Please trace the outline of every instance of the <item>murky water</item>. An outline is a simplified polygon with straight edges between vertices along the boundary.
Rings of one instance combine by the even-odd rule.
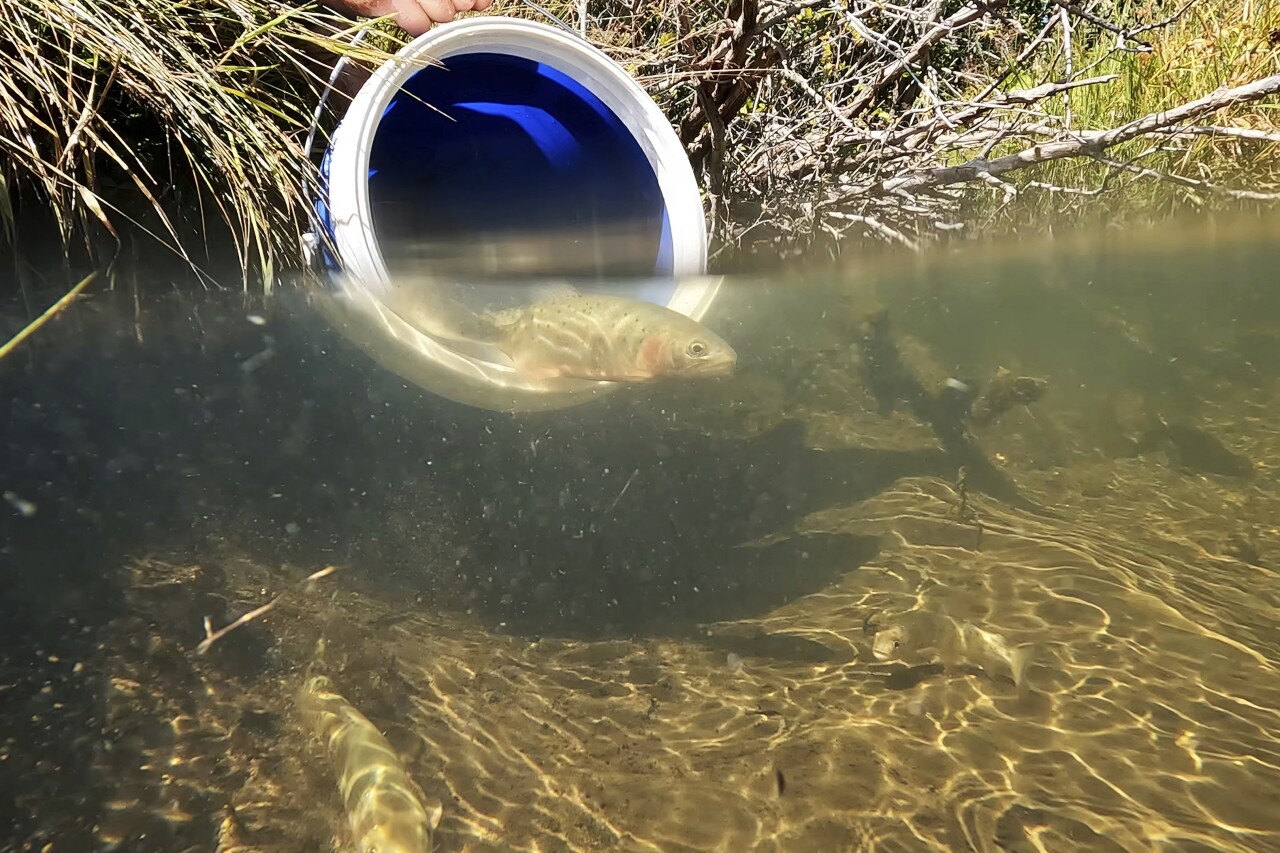
[[[1258,851],[1280,849],[1280,678],[1280,487],[1280,291],[1274,286],[1280,221],[1234,220],[888,257],[840,273],[729,282],[708,321],[740,351],[738,376],[696,385],[627,389],[580,409],[512,417],[465,408],[409,388],[290,305],[208,295],[142,300],[104,293],[82,302],[1,366],[4,513],[0,518],[0,823],[4,850],[353,850],[332,765],[293,707],[305,674],[319,670],[385,734],[426,801],[442,806],[437,850]],[[920,622],[980,627],[1003,646],[874,656],[877,633]],[[207,633],[273,601],[273,608],[197,653]],[[1000,650],[1032,650],[1019,686]]]

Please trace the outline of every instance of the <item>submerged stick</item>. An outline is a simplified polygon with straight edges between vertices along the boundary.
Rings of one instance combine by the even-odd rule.
[[[266,614],[276,605],[284,593],[280,593],[266,604],[244,614],[232,622],[214,632],[209,618],[205,616],[204,623],[206,637],[196,646],[196,654],[202,655],[218,640],[232,631]],[[301,585],[310,588],[314,581],[326,577],[338,570],[336,566],[329,565],[313,573],[302,581]]]
[[[96,270],[84,278],[43,313],[14,336],[0,348],[0,360],[6,357],[23,342],[33,334],[42,326],[74,300],[97,276]]]
[[[202,655],[219,639],[234,630],[270,611],[278,601],[281,595],[278,595],[268,603],[244,614],[233,622],[216,631],[211,631],[211,624],[209,618],[205,617],[206,638],[196,647],[197,654]]]

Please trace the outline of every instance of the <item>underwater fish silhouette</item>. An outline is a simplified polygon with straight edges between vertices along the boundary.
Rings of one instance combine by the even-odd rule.
[[[306,678],[298,693],[297,704],[303,719],[324,744],[332,762],[356,847],[362,853],[430,853],[433,847],[432,836],[442,817],[441,806],[425,807],[417,788],[405,771],[391,745],[375,726],[336,690],[328,677],[318,675]]]
[[[991,678],[1001,669],[1005,669],[1021,694],[1027,692],[1026,672],[1034,657],[1034,646],[1011,647],[1004,638],[967,621],[960,622],[942,614],[913,611],[901,615],[876,631],[872,651],[876,660],[882,662],[898,660],[909,663],[936,661],[946,666],[965,664],[979,667]]]

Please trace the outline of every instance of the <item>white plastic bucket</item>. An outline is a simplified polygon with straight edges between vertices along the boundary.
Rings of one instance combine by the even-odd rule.
[[[704,276],[707,258],[706,225],[699,190],[682,144],[662,111],[621,67],[577,35],[541,23],[501,17],[478,17],[436,27],[407,45],[362,86],[335,132],[321,166],[323,184],[317,212],[334,250],[317,249],[334,285],[330,297],[318,301],[341,331],[386,367],[423,388],[464,403],[500,410],[548,409],[573,405],[616,386],[581,380],[518,381],[507,367],[456,351],[406,322],[382,303],[392,284],[386,249],[420,235],[441,241],[492,232],[500,252],[504,233],[520,233],[523,224],[536,233],[567,232],[600,244],[581,247],[586,254],[608,255],[610,235],[625,234],[632,267],[649,265],[648,279],[628,292],[700,320],[714,299],[720,280]]]

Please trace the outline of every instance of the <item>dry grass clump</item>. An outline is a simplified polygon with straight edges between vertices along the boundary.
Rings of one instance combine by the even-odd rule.
[[[230,242],[239,266],[269,282],[280,259],[296,260],[298,236],[308,216],[302,143],[336,57],[346,54],[376,62],[394,42],[355,48],[350,43],[361,25],[313,5],[298,6],[269,0],[5,0],[0,5],[0,51],[6,58],[6,72],[0,78],[0,225],[10,246],[32,249],[24,230],[38,231],[36,211],[49,211],[62,242],[82,246],[97,264],[112,259],[126,241],[156,239],[207,279],[208,245]]]

